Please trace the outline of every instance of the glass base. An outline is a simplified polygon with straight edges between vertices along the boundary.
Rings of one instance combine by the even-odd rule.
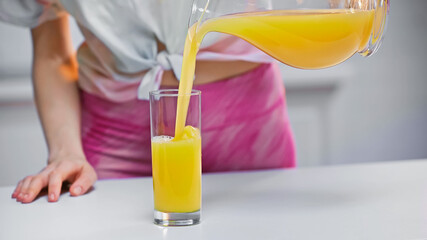
[[[200,223],[200,210],[194,212],[182,213],[178,213],[162,212],[155,210],[154,211],[154,223],[158,225],[165,226],[187,226],[194,225]]]

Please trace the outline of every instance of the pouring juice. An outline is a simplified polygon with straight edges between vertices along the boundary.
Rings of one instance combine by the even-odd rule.
[[[199,130],[186,125],[187,111],[194,78],[196,55],[201,42],[207,32],[220,32],[234,35],[246,40],[273,57],[284,63],[298,68],[311,69],[328,67],[340,63],[362,49],[367,45],[371,35],[374,16],[374,10],[342,10],[286,10],[248,13],[231,15],[210,19],[202,24],[196,23],[188,31],[184,51],[184,58],[179,88],[175,128],[175,136],[168,139],[152,139],[153,173],[155,204],[156,210],[163,212],[193,212],[200,209],[201,172],[201,144]],[[188,134],[189,130],[197,132],[197,134]]]
[[[184,58],[179,87],[179,94],[175,132],[175,137],[180,136],[184,128],[187,111],[188,99],[187,95],[192,89],[195,67],[195,61],[199,46],[205,34],[209,32],[220,32],[230,34],[244,39],[278,60],[293,67],[308,69],[317,69],[332,66],[342,62],[366,46],[371,35],[374,18],[374,10],[326,9],[324,10],[283,10],[237,14],[210,19],[199,26],[195,24],[189,29],[184,48]]]

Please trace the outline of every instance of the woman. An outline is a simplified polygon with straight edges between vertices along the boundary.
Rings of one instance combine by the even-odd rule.
[[[37,0],[3,0],[0,4],[0,19],[31,28],[34,49],[33,76],[36,103],[49,149],[48,165],[39,173],[25,178],[19,182],[12,196],[22,203],[31,203],[44,187],[48,187],[48,201],[58,201],[63,181],[71,182],[70,195],[77,196],[86,193],[98,178],[118,178],[151,175],[151,165],[148,92],[160,88],[174,88],[178,87],[184,42],[191,6],[191,0],[180,1],[168,0],[77,0],[71,1]],[[291,167],[295,165],[293,140],[288,120],[282,82],[277,66],[266,56],[243,40],[211,34],[204,42],[198,55],[194,88],[202,91],[202,157],[203,172]],[[85,39],[75,55],[71,42],[68,26],[68,14],[75,18]]]

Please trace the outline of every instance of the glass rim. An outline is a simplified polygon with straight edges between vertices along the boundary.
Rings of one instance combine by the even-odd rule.
[[[196,96],[201,95],[201,91],[192,89],[190,94],[188,94],[182,95],[178,94],[178,89],[162,89],[158,90],[150,91],[149,94],[151,96],[155,96],[170,97],[187,96]]]

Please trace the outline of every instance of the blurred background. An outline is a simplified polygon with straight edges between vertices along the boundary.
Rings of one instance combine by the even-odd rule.
[[[329,69],[307,71],[290,68],[281,64],[283,79],[286,90],[290,118],[297,145],[297,159],[299,167],[366,162],[388,161],[427,158],[427,12],[427,0],[396,0],[391,3],[390,16],[384,42],[378,53],[368,58],[354,56],[343,64]],[[0,22],[0,186],[12,185],[25,176],[39,171],[46,163],[47,153],[43,135],[32,98],[31,73],[32,45],[29,30],[5,24]],[[83,41],[76,24],[72,23],[73,40],[75,48]]]

